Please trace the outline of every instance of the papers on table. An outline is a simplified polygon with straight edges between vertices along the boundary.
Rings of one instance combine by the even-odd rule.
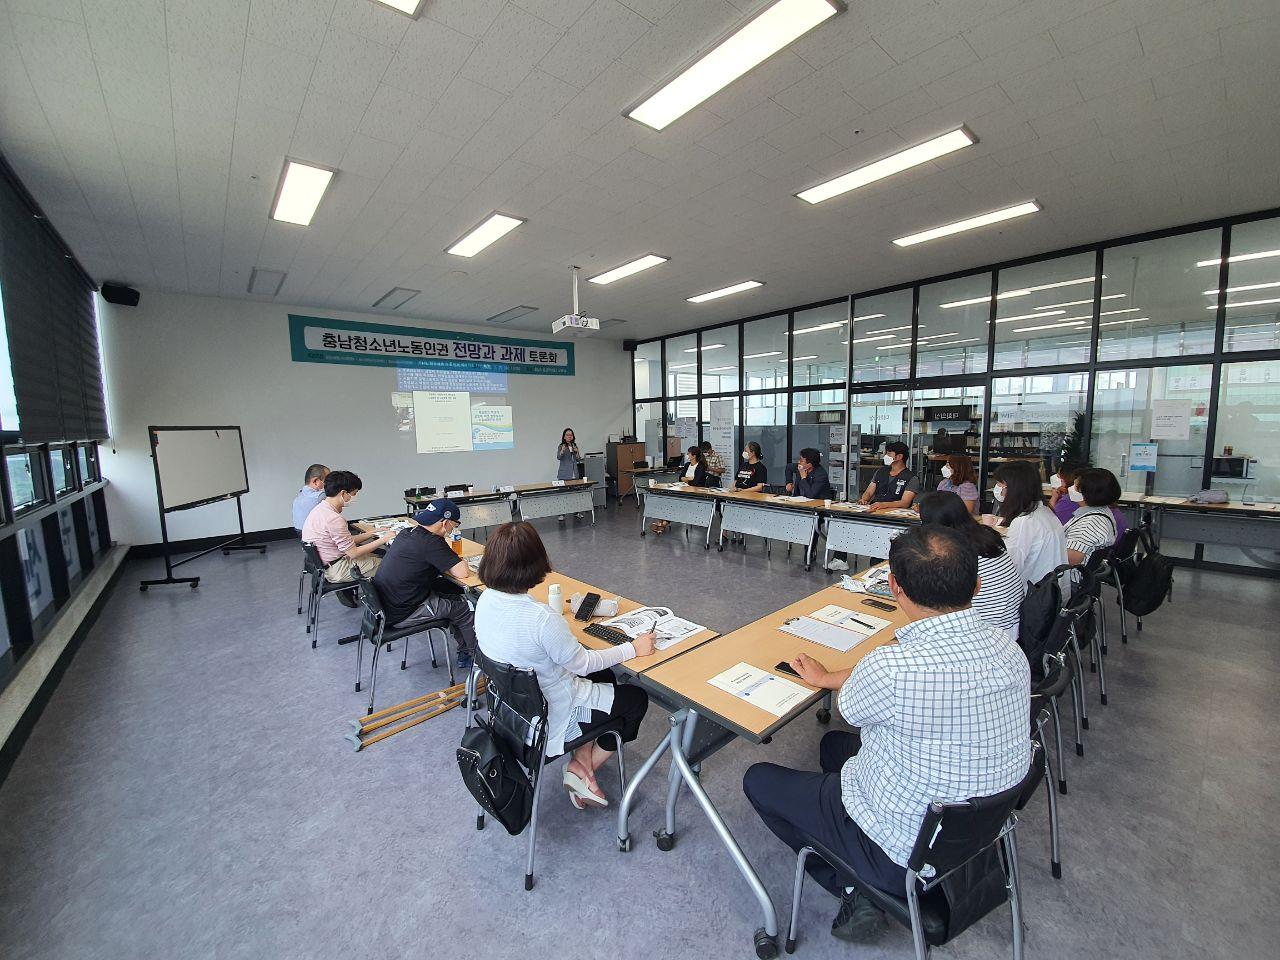
[[[865,593],[892,599],[892,593],[888,586],[888,567],[882,565],[871,569],[859,577],[842,576],[840,586],[847,591],[855,593]]]
[[[374,532],[384,532],[388,530],[400,531],[415,525],[412,521],[406,518],[387,518],[368,522]]]
[[[810,498],[802,496],[792,495],[773,495],[768,498],[771,502],[791,503],[804,502],[809,502]]]
[[[735,666],[708,680],[711,685],[769,712],[775,716],[782,717],[813,694],[808,688],[741,661]]]
[[[891,625],[891,621],[832,604],[825,606],[810,615],[793,618],[785,622],[779,627],[780,631],[821,645],[841,653],[847,652],[867,638]]]
[[[621,630],[633,639],[652,630],[656,635],[656,649],[663,650],[707,628],[674,615],[669,608],[655,607],[642,607],[635,610],[604,621],[603,625]]]
[[[478,569],[483,556],[483,554],[479,554],[464,558],[469,567],[473,573],[478,573]]]

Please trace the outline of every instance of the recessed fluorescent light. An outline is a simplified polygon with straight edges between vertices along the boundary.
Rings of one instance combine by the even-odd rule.
[[[523,219],[495,212],[488,217],[484,221],[446,250],[447,253],[464,257],[472,257],[526,221]]]
[[[1103,316],[1109,316],[1135,312],[1139,312],[1141,308],[1125,308],[1127,309],[1122,309],[1107,311],[1103,311],[1098,315]]]
[[[713,368],[703,372],[710,373],[714,373],[723,371],[734,370],[737,368],[732,365],[724,366]]]
[[[538,307],[527,305],[520,305],[486,318],[484,322],[499,324],[508,323],[516,319],[527,315],[537,311]],[[645,362],[645,358],[636,358],[634,362]]]
[[[256,267],[252,269],[247,291],[251,294],[262,296],[273,297],[278,295],[287,276],[286,272],[267,270]]]
[[[761,281],[749,280],[734,285],[687,298],[687,302],[700,303],[758,287],[763,285]]]
[[[417,19],[423,6],[424,0],[374,0],[374,2],[392,9],[398,12],[406,14],[412,18]]]
[[[1280,287],[1280,280],[1273,282],[1269,282],[1229,287],[1226,290],[1227,294]],[[1215,289],[1202,291],[1206,295],[1216,295],[1219,291]]]
[[[818,355],[806,355],[808,356],[797,357],[793,358],[793,362],[797,362],[818,359]]]
[[[421,293],[418,289],[394,287],[371,305],[375,307],[381,307],[392,310],[397,309]]]
[[[271,217],[276,220],[299,225],[310,225],[317,209],[334,175],[335,171],[292,160],[286,160]]]
[[[854,338],[852,342],[855,344],[861,343],[872,342],[895,338],[895,334],[891,333],[884,333],[871,336],[858,338]],[[841,341],[846,344],[850,341]]]
[[[793,335],[798,335],[802,334],[839,328],[845,325],[848,321],[840,321],[836,322],[832,322],[799,329],[792,331]]]
[[[588,282],[599,284],[608,284],[647,269],[668,261],[670,258],[649,254],[619,266],[594,277],[588,278]]]
[[[1252,253],[1236,255],[1228,258],[1228,263],[1234,263],[1274,257],[1280,256],[1280,250],[1270,250]],[[1196,263],[1197,267],[1213,266],[1221,264],[1220,257],[1208,260],[1200,261]]]
[[[1232,308],[1265,305],[1280,303],[1280,298],[1273,298],[1269,299],[1253,300],[1225,304],[1228,309]],[[1214,310],[1216,306],[1209,306],[1207,309]]]
[[[880,346],[875,349],[879,350],[886,350],[910,348],[913,344],[907,343],[897,344]]]
[[[868,332],[878,334],[881,333],[888,333],[911,329],[911,324],[887,328],[883,328],[873,331]],[[924,329],[926,325],[920,324],[918,329]]]
[[[1016,333],[1021,332],[1028,332],[1049,329],[1064,329],[1077,327],[1086,325],[1084,321],[1076,321],[1068,323],[1054,323],[1021,328],[1015,328],[1012,332]]]
[[[685,363],[683,364],[668,364],[668,369],[670,370],[690,368],[696,367],[697,363]]]
[[[960,333],[956,331],[954,332],[949,332],[924,336],[917,336],[917,342],[934,339],[938,339],[944,337],[956,336]]]
[[[700,349],[703,351],[712,350],[722,348],[726,345],[722,343],[714,344],[705,345],[700,348],[696,347],[683,349],[685,353],[696,353]]]
[[[1144,321],[1150,318],[1146,317],[1139,318],[1129,318],[1120,320],[1108,321],[1100,323],[1099,326],[1108,326],[1113,325],[1134,323]]]
[[[1065,314],[1066,310],[1058,309],[1059,310],[1042,311],[1001,318],[997,318],[995,322],[998,323],[1030,319],[1039,319],[1050,316]]]
[[[1027,288],[1034,292],[1058,288],[1085,283],[1093,283],[1095,279],[1094,275],[1075,279],[1031,286]],[[1105,273],[1101,279],[1107,279]]]
[[[893,240],[893,244],[905,247],[1008,220],[1040,211],[1041,207],[1036,201],[1032,200],[948,224],[943,225]]]
[[[780,356],[782,352],[780,351],[771,351],[769,352],[765,352],[747,355],[742,356],[744,360],[749,359],[755,359],[776,356]]]
[[[1093,303],[1093,298],[1088,299],[1051,304],[1040,306],[1033,309],[1039,310],[1046,310],[1058,307],[1066,307],[1091,304]],[[1103,301],[1121,298],[1123,298],[1127,295],[1121,292],[1116,294],[1106,295],[1099,298]]]
[[[815,204],[938,158],[976,143],[976,138],[966,130],[962,128],[950,132],[856,169],[826,182],[805,190],[797,194],[800,199]]]
[[[882,312],[853,318],[853,322],[855,323],[872,319],[881,318],[885,316]]]
[[[990,296],[983,296],[964,300],[945,303],[939,305],[940,309],[948,309],[985,303],[989,303],[991,299]],[[996,298],[998,300],[1029,295],[1032,291],[1030,288],[1008,291],[998,294]]]
[[[662,129],[819,24],[844,10],[844,4],[834,0],[780,0],[730,35],[631,110],[626,115],[656,130]]]

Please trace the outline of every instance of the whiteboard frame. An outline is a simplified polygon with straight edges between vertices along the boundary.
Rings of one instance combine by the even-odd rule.
[[[193,508],[225,500],[238,498],[249,492],[248,474],[241,427],[233,425],[213,426],[154,426],[148,426],[148,438],[156,485],[158,502],[162,514]],[[245,487],[241,490],[229,492],[213,497],[176,505],[169,505],[165,502],[156,449],[160,433],[166,432],[191,432],[194,431],[236,432],[239,443],[245,479]]]

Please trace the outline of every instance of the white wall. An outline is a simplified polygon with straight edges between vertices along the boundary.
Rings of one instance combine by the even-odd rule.
[[[549,479],[555,476],[554,449],[564,425],[575,428],[582,451],[603,451],[607,436],[630,430],[630,357],[616,340],[575,340],[575,377],[510,375],[508,397],[514,413],[516,445],[514,450],[461,454],[418,455],[413,434],[399,433],[390,395],[397,387],[394,368],[292,362],[287,323],[288,312],[501,335],[498,330],[227,299],[159,294],[145,290],[136,309],[100,302],[112,441],[101,446],[112,535],[121,543],[154,543],[161,540],[147,436],[148,425],[240,425],[244,437],[250,492],[243,500],[246,530],[264,530],[290,526],[290,505],[309,463],[355,470],[365,485],[356,506],[358,515],[402,511],[404,487],[462,481],[478,486]],[[235,530],[234,500],[168,515],[171,539],[221,535]],[[511,330],[510,336],[551,340],[551,335]]]

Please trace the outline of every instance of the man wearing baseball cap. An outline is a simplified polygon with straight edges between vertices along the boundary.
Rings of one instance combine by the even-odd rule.
[[[413,516],[418,525],[402,531],[391,544],[373,579],[388,619],[388,625],[402,627],[431,620],[448,620],[458,646],[456,662],[460,670],[470,670],[476,643],[473,610],[462,594],[462,589],[445,575],[463,579],[470,573],[468,565],[455,554],[446,538],[457,528],[460,518],[459,507],[449,499],[439,498]]]

